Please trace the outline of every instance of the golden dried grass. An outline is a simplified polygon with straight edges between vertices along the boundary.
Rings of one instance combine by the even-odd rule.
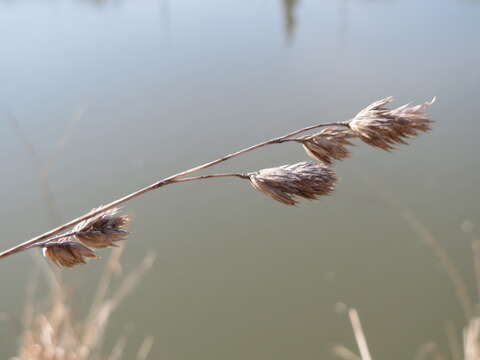
[[[47,311],[38,310],[31,300],[26,309],[24,328],[18,353],[12,360],[62,360],[121,359],[126,341],[126,337],[121,337],[110,351],[102,350],[105,332],[112,314],[116,311],[123,300],[135,287],[146,272],[154,263],[154,255],[147,255],[139,265],[131,272],[123,277],[119,286],[114,291],[110,288],[113,277],[121,274],[120,258],[123,250],[119,247],[112,252],[101,277],[89,311],[83,320],[76,319],[72,311],[72,300],[66,295],[67,289],[52,272],[50,277],[52,293],[52,303]],[[147,358],[153,344],[153,338],[146,337],[138,352],[137,360],[143,360]]]

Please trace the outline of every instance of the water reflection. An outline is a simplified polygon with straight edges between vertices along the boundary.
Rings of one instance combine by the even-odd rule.
[[[346,43],[349,24],[349,1],[351,0],[339,0],[338,13],[338,19],[339,17],[338,24],[338,42],[340,46],[344,46]]]
[[[282,0],[283,9],[284,13],[284,23],[286,40],[289,45],[293,41],[295,30],[297,25],[296,10],[301,0]]]
[[[81,2],[95,7],[114,6],[123,3],[123,0],[78,0]]]
[[[84,3],[99,7],[109,5],[115,5],[125,2],[122,0],[77,0],[78,3]],[[0,0],[1,5],[2,4],[11,5],[23,3],[28,3],[28,1],[14,0]],[[47,4],[54,2],[51,0],[45,0],[44,3]],[[56,2],[60,3],[63,1],[58,1]]]

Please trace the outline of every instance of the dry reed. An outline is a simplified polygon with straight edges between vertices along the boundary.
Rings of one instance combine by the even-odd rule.
[[[452,360],[480,360],[480,317],[476,316],[471,318],[463,330],[463,346],[461,350],[457,347],[455,334],[447,334],[449,339],[450,357]],[[354,335],[359,351],[359,355],[344,346],[338,345],[333,347],[333,353],[339,358],[346,360],[372,360],[367,342],[357,311],[354,309],[349,309],[349,315]],[[440,360],[445,360],[450,358],[444,354],[434,342],[427,342],[417,350],[415,360],[425,360],[429,359]]]
[[[145,273],[152,265],[154,261],[153,255],[147,255],[138,267],[124,277],[116,290],[110,290],[111,281],[114,276],[119,274],[121,253],[123,248],[118,247],[112,252],[99,283],[92,305],[83,321],[76,320],[72,312],[70,298],[66,295],[63,285],[55,278],[50,278],[52,293],[52,303],[48,311],[38,311],[32,302],[35,294],[31,291],[30,302],[26,308],[24,329],[17,356],[11,360],[81,360],[120,359],[126,342],[126,337],[121,337],[110,351],[104,351],[103,346],[104,336],[112,313],[116,311],[123,300],[134,288]],[[150,352],[153,344],[153,338],[148,335],[140,347],[136,359],[145,360]]]
[[[153,259],[152,255],[147,256],[138,268],[125,277],[117,291],[110,291],[110,284],[114,275],[121,275],[120,259],[123,249],[115,249],[111,254],[93,298],[93,302],[85,321],[75,320],[71,310],[73,297],[67,296],[68,286],[62,281],[60,273],[41,258],[38,253],[31,253],[33,260],[39,265],[34,269],[32,280],[27,288],[27,301],[24,312],[24,329],[17,357],[12,359],[25,360],[98,360],[103,359],[112,360],[122,358],[126,337],[121,337],[109,354],[102,350],[103,337],[111,315],[119,305],[124,297],[130,293],[145,271],[152,265]],[[65,237],[66,241],[49,241],[43,247],[44,252],[52,257],[53,262],[63,262],[63,266],[69,266],[76,263],[83,263],[85,258],[94,254],[92,250],[76,242],[69,241],[83,230],[82,235],[91,230],[98,230],[109,235],[118,231],[120,236],[126,232],[121,229],[129,218],[117,214],[119,209],[111,209],[107,214],[107,218],[100,222],[98,216],[78,225],[74,230],[77,234]],[[15,117],[7,113],[15,133],[26,149],[39,176],[39,180],[51,221],[57,223],[60,212],[57,208],[55,199],[48,182],[49,167],[52,163],[52,157],[48,162],[43,160],[27,137],[23,133]],[[50,289],[52,302],[47,311],[39,311],[35,305],[36,297],[35,290],[41,273],[44,274]],[[147,336],[139,348],[136,359],[145,360],[149,355],[153,345],[153,337]],[[72,124],[77,123],[80,117],[76,116],[57,146],[59,150],[66,145],[68,138],[72,133]],[[58,240],[65,238],[59,235]],[[122,239],[114,237],[114,241]]]
[[[58,265],[71,266],[82,263],[94,250],[64,244],[76,239],[91,247],[98,248],[115,246],[115,242],[125,239],[127,234],[123,228],[128,220],[125,216],[117,215],[117,206],[139,196],[159,188],[176,183],[224,177],[236,177],[242,179],[249,179],[253,186],[270,197],[284,204],[293,205],[297,203],[297,198],[315,199],[319,196],[330,194],[337,179],[333,170],[326,167],[334,161],[346,158],[350,154],[346,146],[352,145],[350,140],[357,138],[372,146],[387,150],[392,150],[395,144],[402,143],[407,139],[429,130],[432,121],[426,117],[424,111],[434,101],[415,106],[405,105],[394,110],[383,107],[394,99],[389,97],[373,103],[361,111],[352,119],[347,121],[324,123],[309,126],[246,148],[173,175],[111,202],[75,219],[0,253],[0,259],[21,251],[40,246],[46,249],[47,256]],[[306,162],[269,169],[264,169],[254,173],[242,174],[238,173],[214,174],[191,177],[186,176],[205,169],[251,151],[267,146],[287,142],[294,142],[302,144],[309,155],[320,163]],[[297,135],[319,128],[325,128],[320,132],[311,136],[296,137]],[[73,231],[60,234],[73,227]],[[49,246],[50,241],[55,244]],[[67,240],[58,241],[63,238]]]
[[[414,233],[431,249],[432,255],[436,257],[452,284],[459,305],[463,310],[466,322],[462,332],[458,335],[454,325],[451,321],[447,321],[445,330],[449,354],[445,354],[435,342],[428,342],[419,348],[414,358],[416,360],[480,360],[480,317],[478,313],[480,306],[480,240],[472,238],[473,271],[476,282],[476,300],[469,294],[475,292],[468,288],[467,282],[448,252],[441,244],[430,229],[416,217],[412,210],[403,205],[379,184],[374,184],[377,194],[400,212],[401,216]],[[360,355],[341,345],[333,347],[333,353],[339,358],[346,360],[372,360],[365,336],[359,318],[353,319],[352,314],[357,311],[352,309],[349,313],[352,329],[360,351]]]

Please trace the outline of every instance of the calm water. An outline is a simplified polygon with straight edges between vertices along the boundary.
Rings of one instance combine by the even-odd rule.
[[[445,323],[451,319],[459,329],[464,323],[450,283],[432,253],[402,219],[401,208],[409,208],[451,253],[473,290],[470,243],[480,227],[478,138],[480,133],[480,2],[474,0],[398,1],[231,0],[53,1],[0,1],[0,82],[1,248],[7,248],[96,206],[172,173],[264,139],[316,122],[347,119],[373,100],[392,94],[401,102],[421,102],[437,94],[438,102],[429,111],[436,122],[434,132],[414,140],[411,146],[389,154],[359,145],[353,157],[337,166],[341,181],[334,196],[293,208],[274,203],[236,179],[174,186],[131,202],[127,210],[136,217],[124,260],[125,270],[132,268],[149,250],[158,254],[155,266],[115,315],[108,330],[109,343],[125,333],[129,337],[127,359],[131,359],[145,334],[156,338],[151,359],[193,360],[208,359],[330,359],[333,344],[354,345],[350,326],[341,304],[358,308],[375,358],[408,360],[426,341],[436,341],[446,350]],[[21,254],[0,262],[0,354],[3,359],[15,354],[27,284],[33,268],[31,257]],[[283,145],[253,153],[221,166],[219,170],[251,170],[305,159],[299,147]],[[76,314],[84,314],[108,252],[102,260],[63,273],[72,287]],[[50,210],[37,165],[49,163],[49,183],[54,212]],[[38,303],[48,303],[45,294],[38,294]]]

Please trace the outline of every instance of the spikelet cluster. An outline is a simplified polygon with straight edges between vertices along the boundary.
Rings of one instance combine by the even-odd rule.
[[[287,205],[294,205],[298,202],[297,198],[315,199],[319,196],[328,194],[332,192],[337,181],[336,175],[334,171],[313,161],[302,162],[291,165],[285,165],[277,167],[259,170],[258,172],[250,174],[249,177],[252,186],[266,195],[278,201]]]
[[[313,199],[332,193],[338,180],[335,171],[330,167],[334,161],[347,158],[350,154],[348,147],[353,145],[352,139],[358,138],[369,145],[388,151],[393,149],[398,144],[405,144],[408,139],[430,130],[432,122],[423,111],[432,104],[435,99],[413,107],[408,104],[389,110],[384,106],[393,101],[393,97],[388,97],[373,103],[362,110],[351,120],[334,124],[313,135],[297,138],[282,137],[259,145],[284,142],[282,140],[300,142],[308,155],[317,161],[310,161],[264,169],[248,174],[220,174],[196,178],[235,176],[248,179],[253,187],[273,199],[287,205],[296,205],[300,198]],[[65,242],[54,241],[43,244],[44,254],[59,266],[69,267],[84,263],[87,258],[96,257],[93,248],[115,247],[117,242],[125,240],[128,234],[125,228],[129,221],[128,216],[120,215],[118,208],[112,208],[81,222],[74,227],[72,232],[65,235],[70,237]],[[320,125],[293,132],[297,134],[321,126]],[[255,146],[246,150],[254,149],[259,146]]]
[[[355,135],[349,128],[327,127],[318,133],[302,139],[303,146],[308,155],[313,158],[326,164],[331,165],[334,160],[341,160],[349,156],[350,152],[347,148],[348,145],[355,145],[349,140],[355,137]]]
[[[430,130],[432,121],[428,119],[424,111],[428,107],[435,101],[435,98],[428,102],[414,106],[407,104],[394,109],[388,109],[383,106],[393,101],[393,97],[388,97],[373,103],[359,112],[350,122],[349,126],[356,136],[369,145],[388,151],[394,149],[396,144],[407,144],[406,140],[417,135],[421,132],[426,132]]]
[[[423,132],[430,130],[432,121],[426,117],[424,110],[436,100],[415,106],[406,105],[393,109],[388,109],[384,106],[392,101],[394,97],[388,97],[373,103],[361,111],[350,121],[327,127],[313,135],[295,139],[293,140],[301,143],[307,154],[319,163],[305,162],[292,165],[287,165],[261,170],[249,176],[251,184],[257,189],[275,200],[288,205],[295,205],[299,198],[315,199],[319,196],[328,194],[333,191],[337,178],[334,171],[329,167],[336,160],[346,159],[350,154],[348,147],[353,145],[352,140],[357,137],[369,145],[386,150],[392,150],[396,144],[406,144],[406,140]]]
[[[83,221],[76,225],[70,233],[65,234],[66,240],[52,240],[41,244],[44,256],[48,258],[56,265],[66,267],[72,267],[79,264],[85,264],[87,259],[96,257],[94,250],[90,248],[117,247],[116,242],[121,241],[126,239],[129,233],[124,230],[129,221],[129,217],[125,215],[119,215],[119,208],[112,208],[93,217]]]
[[[96,256],[93,250],[77,242],[73,241],[53,241],[43,245],[43,252],[44,256],[49,258],[52,262],[59,266],[68,267],[72,267],[79,264],[85,264],[88,258],[95,258]]]
[[[125,215],[119,215],[120,208],[113,208],[93,217],[83,221],[76,225],[73,230],[77,239],[86,245],[95,248],[114,247],[118,245],[114,244],[119,241],[125,240],[129,233],[124,229],[129,222],[129,217]],[[91,210],[95,211],[96,209]]]

